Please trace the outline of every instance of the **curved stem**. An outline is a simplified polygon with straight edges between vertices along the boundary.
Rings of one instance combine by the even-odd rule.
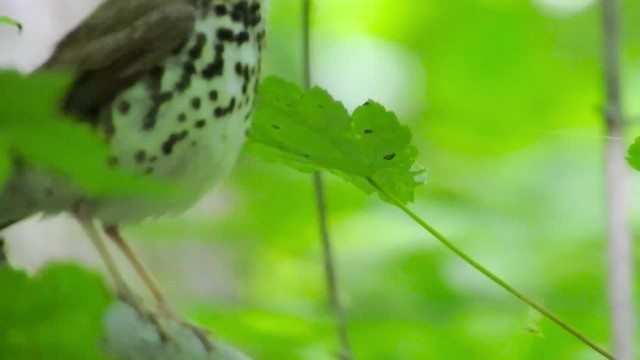
[[[439,232],[406,206],[394,196],[385,190],[372,178],[368,177],[367,180],[378,192],[392,201],[394,205],[403,211],[417,223],[431,234],[441,243],[463,260],[509,293],[521,300],[561,327],[582,342],[608,359],[615,359],[614,356],[572,327],[566,323],[556,315],[546,308],[530,299],[530,298],[514,288],[475,260],[448,240]]]

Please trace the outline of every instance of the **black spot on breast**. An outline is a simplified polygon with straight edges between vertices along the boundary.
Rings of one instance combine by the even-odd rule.
[[[159,94],[152,100],[155,102],[162,103],[170,101],[173,97],[173,93],[171,92],[163,92]]]
[[[202,128],[206,125],[206,121],[202,119],[200,120],[199,120],[195,123],[195,127],[198,128]]]
[[[145,116],[143,123],[143,130],[149,130],[154,127],[157,120],[157,116],[160,109],[163,104],[169,101],[173,98],[173,94],[171,92],[167,92],[157,93],[158,89],[152,90],[150,88],[151,95],[150,93],[153,103],[150,109]],[[157,85],[158,87],[161,85]]]
[[[201,99],[199,97],[195,97],[191,99],[191,105],[193,109],[198,110],[200,108],[201,104]]]
[[[121,101],[120,101],[117,107],[121,115],[125,115],[129,112],[131,105],[128,101],[124,100],[123,100]]]
[[[208,94],[210,100],[212,101],[216,101],[218,98],[218,92],[215,90],[211,90]]]
[[[206,43],[207,38],[205,34],[201,32],[199,32],[196,36],[196,41],[192,48],[189,50],[188,55],[192,60],[196,60],[200,58],[202,54],[202,52]]]
[[[215,56],[214,60],[210,63],[203,69],[201,74],[205,79],[210,80],[217,76],[222,75],[224,66],[224,58],[223,60],[224,47],[221,43],[215,46]]]
[[[139,150],[135,153],[134,158],[135,162],[138,163],[143,163],[146,159],[147,156],[145,151],[143,150]]]
[[[214,11],[217,16],[224,16],[228,14],[228,10],[226,6],[224,5],[217,5],[214,7]]]
[[[235,40],[238,45],[242,45],[244,43],[249,41],[249,33],[246,31],[241,31],[241,32],[237,34]]]
[[[171,154],[175,146],[181,141],[185,139],[188,135],[188,131],[184,130],[183,131],[175,133],[173,133],[162,143],[161,148],[163,154],[167,156]]]
[[[252,2],[250,6],[247,1],[241,1],[234,5],[232,9],[231,15],[232,21],[242,23],[246,27],[254,27],[261,22],[260,8],[260,4],[256,2]]]
[[[228,105],[224,107],[216,107],[214,111],[214,116],[218,118],[226,116],[228,114],[234,110],[236,103],[236,98],[232,97]]]
[[[217,32],[217,36],[220,41],[233,41],[235,37],[233,32],[231,29],[225,28],[219,28]]]
[[[149,73],[149,77],[146,82],[145,85],[148,96],[153,100],[153,104],[143,118],[142,127],[143,130],[149,130],[154,127],[157,119],[157,115],[162,104],[171,98],[171,93],[166,93],[160,94],[161,82],[164,72],[164,67],[160,66],[155,66]]]
[[[182,93],[190,86],[192,78],[196,71],[195,66],[193,62],[187,62],[183,65],[181,77],[177,83],[176,82],[175,88],[178,92]]]
[[[187,118],[185,113],[180,113],[177,118],[178,122],[182,123],[186,121]]]

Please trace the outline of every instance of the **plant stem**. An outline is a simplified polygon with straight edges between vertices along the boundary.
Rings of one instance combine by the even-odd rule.
[[[634,358],[635,320],[633,305],[633,265],[632,261],[633,247],[628,226],[627,182],[626,165],[624,160],[626,149],[624,142],[624,120],[622,114],[619,57],[620,52],[619,39],[619,0],[604,0],[602,4],[603,34],[603,54],[606,98],[607,104],[604,110],[604,117],[606,130],[605,165],[606,190],[608,207],[609,269],[609,297],[614,339],[614,352],[619,360],[630,360]]]
[[[400,209],[422,227],[435,237],[441,243],[463,260],[509,293],[526,303],[533,308],[590,347],[608,359],[616,359],[611,354],[562,320],[556,315],[541,305],[535,302],[519,291],[514,288],[499,277],[477,262],[455,245],[448,240],[439,232],[405,205],[393,195],[382,188],[376,181],[371,178],[366,179],[379,193],[392,200],[395,206]]]
[[[337,268],[327,219],[327,211],[325,191],[322,172],[316,171],[313,175],[313,180],[318,216],[319,229],[323,252],[323,259],[326,276],[327,286],[336,320],[336,328],[340,349],[339,358],[342,360],[354,360],[351,348],[350,341],[348,334],[346,312],[341,300],[339,293],[339,284]],[[311,0],[302,0],[303,24],[303,79],[305,89],[309,89],[311,85],[310,31],[311,15]]]
[[[339,358],[342,360],[354,360],[351,348],[350,341],[348,334],[346,312],[339,295],[339,284],[332,243],[328,231],[327,214],[325,200],[323,178],[321,173],[316,171],[313,175],[317,206],[318,210],[319,227],[323,251],[325,273],[327,277],[327,285],[336,319],[336,327],[338,338],[340,345],[340,354]]]

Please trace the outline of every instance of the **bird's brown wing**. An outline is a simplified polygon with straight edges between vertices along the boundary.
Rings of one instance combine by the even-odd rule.
[[[59,43],[53,55],[41,68],[47,69],[72,71],[76,78],[64,102],[64,110],[87,121],[95,121],[102,106],[111,102],[118,93],[131,85],[141,75],[151,69],[187,41],[195,20],[195,9],[192,0],[108,0]]]

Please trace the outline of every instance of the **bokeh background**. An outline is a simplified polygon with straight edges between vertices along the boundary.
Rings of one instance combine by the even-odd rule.
[[[602,72],[600,66],[600,10],[595,0],[315,0],[313,30],[313,80],[352,108],[372,97],[394,111],[412,128],[422,164],[427,168],[428,183],[418,190],[413,208],[483,264],[550,308],[598,342],[608,345],[610,337],[606,291],[605,200],[603,186]],[[125,231],[180,310],[215,330],[218,335],[259,359],[334,359],[337,348],[332,317],[326,294],[312,186],[309,176],[244,155],[230,178],[183,216],[150,221]],[[358,359],[599,359],[598,355],[527,308],[453,256],[398,211],[328,175],[328,202],[343,297],[348,309],[353,346]],[[0,27],[0,66],[29,71],[45,60],[56,42],[98,3],[93,0],[0,0],[0,13],[22,21],[26,28],[20,37],[12,27]],[[94,251],[73,222],[64,217],[26,221],[7,232],[11,263],[32,272],[49,261],[72,260],[102,270]],[[272,0],[265,72],[299,82],[302,77],[301,52],[301,8],[299,0]],[[623,78],[629,141],[638,134],[640,79],[640,2],[627,0],[623,4]],[[631,204],[638,198],[639,175],[632,174]],[[639,209],[634,205],[632,224],[637,235]],[[131,283],[140,285],[129,270]]]

